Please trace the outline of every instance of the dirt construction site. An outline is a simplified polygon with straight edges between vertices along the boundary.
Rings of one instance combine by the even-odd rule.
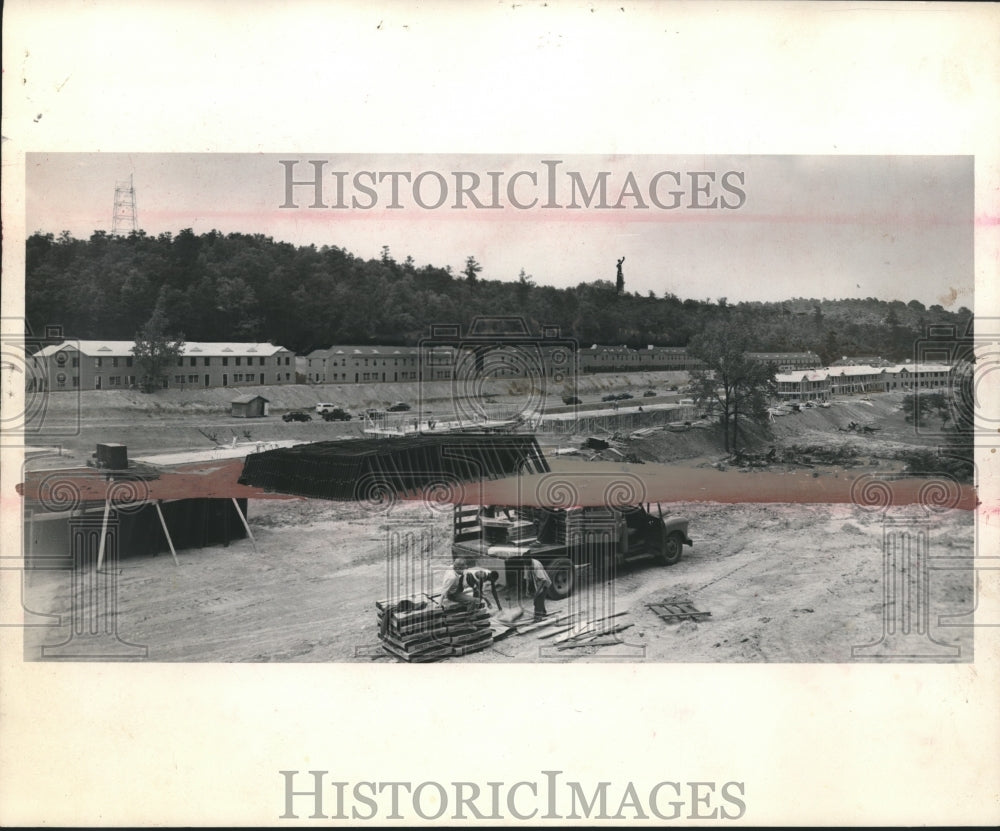
[[[838,497],[819,501],[815,493],[845,494],[862,476],[871,481],[907,478],[904,450],[933,447],[940,437],[918,435],[904,419],[900,394],[881,394],[777,413],[766,427],[755,427],[739,454],[726,453],[717,423],[698,418],[633,429],[616,429],[613,420],[587,422],[587,432],[543,429],[535,434],[551,474],[582,485],[616,477],[643,482],[650,513],[687,518],[691,544],[672,565],[639,558],[602,577],[581,580],[569,597],[546,600],[547,617],[535,623],[530,604],[505,585],[484,600],[456,631],[467,644],[488,630],[487,648],[434,651],[423,627],[445,626],[431,621],[434,594],[452,561],[453,511],[448,503],[404,499],[387,506],[298,497],[248,499],[246,511],[252,538],[158,555],[119,553],[103,587],[114,599],[103,612],[79,604],[94,604],[70,569],[26,569],[23,606],[36,624],[25,629],[26,660],[60,659],[58,647],[80,635],[80,620],[95,620],[116,642],[100,658],[226,662],[396,662],[408,647],[423,655],[467,662],[627,661],[738,662],[970,661],[973,648],[975,513],[967,503],[888,504]],[[222,406],[198,408],[160,396],[83,394],[78,405],[52,406],[45,417],[77,427],[27,459],[25,477],[34,471],[84,465],[99,442],[123,442],[131,456],[233,444],[291,439],[306,442],[361,436],[360,421],[283,423],[281,409],[309,409],[318,401],[336,401],[354,408],[407,396],[400,390],[355,391],[356,401],[335,398],[331,391],[297,387],[266,419],[234,420]],[[388,609],[385,602],[397,594],[387,562],[400,538],[419,539],[423,572],[417,582],[430,604]],[[653,374],[602,378],[580,392],[583,408],[609,390],[668,389],[673,378]],[[538,482],[536,474],[495,482],[489,500],[498,504]],[[384,647],[389,614],[397,632],[396,651]],[[446,410],[446,402],[423,401],[421,416]],[[517,402],[521,392],[509,389],[496,399]],[[511,621],[522,604],[527,613]]]

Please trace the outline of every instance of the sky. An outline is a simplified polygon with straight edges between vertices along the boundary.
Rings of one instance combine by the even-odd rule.
[[[386,245],[394,257],[461,271],[470,254],[482,265],[481,279],[516,280],[522,268],[538,285],[568,286],[600,279],[615,280],[618,259],[622,258],[626,291],[676,294],[680,298],[777,301],[797,297],[838,298],[865,297],[939,304],[952,309],[973,306],[973,160],[971,156],[578,156],[554,153],[526,155],[428,155],[160,153],[28,153],[26,161],[26,222],[28,233],[69,231],[77,238],[112,227],[116,183],[133,181],[139,225],[150,236],[183,230],[258,233],[298,245],[339,246],[362,258],[377,257]],[[315,185],[293,185],[289,202],[286,181],[313,182],[319,170],[323,207],[315,207]],[[603,203],[594,185],[603,182],[607,191]]]

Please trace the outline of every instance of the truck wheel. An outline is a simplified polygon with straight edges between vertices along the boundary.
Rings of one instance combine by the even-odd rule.
[[[575,569],[571,560],[567,558],[561,558],[552,562],[547,571],[552,582],[547,593],[549,598],[557,600],[565,598],[572,592],[575,575]]]
[[[661,563],[667,567],[676,563],[681,559],[683,551],[683,536],[679,531],[674,531],[669,534],[663,539],[661,548],[660,557]]]

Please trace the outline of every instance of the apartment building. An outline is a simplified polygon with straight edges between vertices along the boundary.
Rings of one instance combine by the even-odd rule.
[[[192,342],[183,344],[180,357],[157,382],[163,389],[254,386],[295,383],[294,354],[283,347],[268,343],[225,343]],[[59,391],[117,389],[128,389],[141,385],[142,373],[133,354],[134,341],[65,340],[60,344],[48,345],[33,356],[36,390]]]

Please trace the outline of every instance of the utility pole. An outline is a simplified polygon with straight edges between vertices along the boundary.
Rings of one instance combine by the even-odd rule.
[[[130,174],[130,179],[126,182],[116,182],[112,230],[111,235],[125,235],[138,230],[137,213],[133,178]]]

